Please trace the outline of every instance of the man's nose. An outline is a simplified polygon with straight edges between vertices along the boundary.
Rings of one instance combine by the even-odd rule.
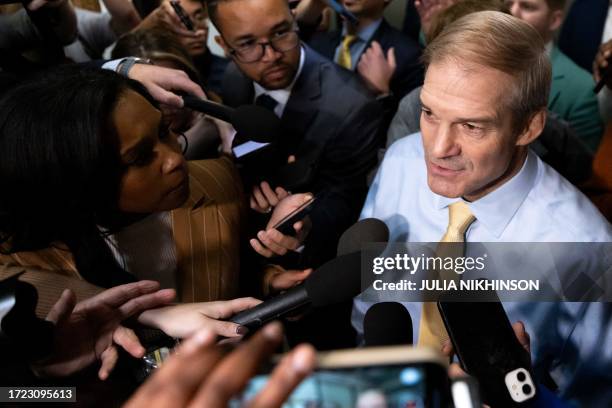
[[[275,50],[270,43],[264,43],[266,44],[262,44],[262,45],[264,49],[264,53],[261,59],[264,62],[272,62],[277,60],[283,56],[283,53]]]
[[[456,142],[455,136],[451,126],[444,125],[440,125],[437,130],[437,132],[434,141],[433,149],[433,153],[434,157],[438,158],[442,158],[454,156],[460,153],[460,149]]]

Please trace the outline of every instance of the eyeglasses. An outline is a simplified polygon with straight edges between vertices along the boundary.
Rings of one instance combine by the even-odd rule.
[[[298,46],[299,42],[298,30],[293,30],[277,34],[267,42],[255,42],[243,45],[237,48],[231,48],[229,53],[242,63],[251,63],[259,61],[264,56],[266,46],[270,46],[275,52],[286,52]]]

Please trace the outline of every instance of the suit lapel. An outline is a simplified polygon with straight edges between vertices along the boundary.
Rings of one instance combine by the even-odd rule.
[[[317,111],[316,107],[320,105],[316,101],[321,98],[321,63],[323,60],[311,49],[304,44],[305,58],[304,65],[300,74],[294,86],[282,116],[283,136],[282,146],[290,153],[294,153],[302,141],[310,124],[315,118]]]

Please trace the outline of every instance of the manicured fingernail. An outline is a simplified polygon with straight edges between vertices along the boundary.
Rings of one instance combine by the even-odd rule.
[[[245,326],[239,325],[236,329],[236,334],[242,336],[246,335],[249,331],[249,329]]]
[[[272,340],[276,340],[280,338],[282,335],[282,331],[281,324],[277,322],[272,322],[264,327],[262,331],[265,337],[266,337]]]

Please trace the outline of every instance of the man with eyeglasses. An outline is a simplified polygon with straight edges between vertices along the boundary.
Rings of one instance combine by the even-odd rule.
[[[376,149],[380,143],[378,132],[381,111],[372,94],[361,85],[355,76],[322,57],[300,41],[296,23],[286,0],[214,0],[209,3],[209,15],[220,33],[216,39],[233,61],[225,75],[223,101],[231,106],[267,100],[266,105],[281,118],[283,131],[279,147],[287,158],[311,159],[316,168],[314,179],[304,188],[319,197],[311,214],[312,228],[304,251],[315,245],[329,257],[334,255],[336,239],[356,218],[366,190],[365,176],[376,160]],[[251,203],[254,210],[265,212],[284,195],[260,185],[255,187],[256,201]],[[295,242],[287,247],[283,239],[278,244],[288,250],[296,250]],[[266,248],[277,254],[272,244]],[[311,242],[314,236],[318,236],[319,242]]]
[[[312,192],[317,198],[310,214],[310,231],[295,238],[281,234],[270,225],[257,235],[258,240],[251,240],[251,246],[260,254],[268,258],[294,251],[303,246],[299,263],[292,268],[303,269],[316,266],[335,255],[337,241],[342,232],[356,221],[367,190],[366,175],[376,162],[377,149],[382,143],[379,127],[383,113],[381,106],[355,75],[321,56],[300,41],[295,20],[286,0],[213,0],[208,3],[210,17],[220,34],[216,39],[233,61],[226,72],[223,89],[223,102],[231,106],[251,103],[265,105],[281,118],[283,131],[276,147],[285,163],[289,160],[305,160],[315,168],[312,177],[298,192]],[[264,182],[252,188],[251,209],[265,214],[288,194],[282,189]]]

